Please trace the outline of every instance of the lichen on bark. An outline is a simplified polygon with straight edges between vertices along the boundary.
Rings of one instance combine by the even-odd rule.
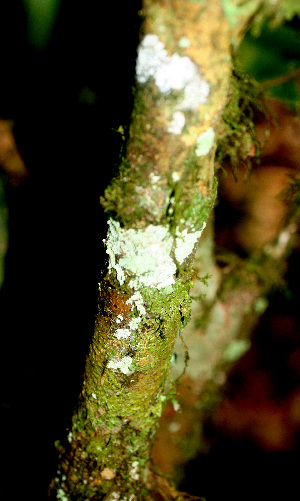
[[[108,231],[105,242],[108,259],[100,286],[100,298],[94,336],[87,359],[82,391],[67,439],[57,446],[61,457],[59,470],[52,487],[58,499],[152,500],[153,476],[148,475],[151,446],[163,405],[172,389],[168,377],[173,349],[178,334],[189,318],[194,254],[203,229],[216,198],[216,182],[214,176],[214,157],[222,108],[226,100],[230,74],[230,52],[229,33],[219,0],[214,0],[206,3],[190,2],[187,10],[185,1],[170,2],[145,0],[143,7],[144,21],[137,59],[137,82],[127,150],[118,174],[104,194],[102,205],[109,214]],[[178,78],[179,69],[184,73]]]

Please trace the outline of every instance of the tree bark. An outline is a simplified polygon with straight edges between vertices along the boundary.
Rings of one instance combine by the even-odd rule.
[[[191,312],[190,290],[193,285],[195,251],[215,201],[217,184],[214,169],[214,157],[232,70],[231,50],[233,41],[238,40],[261,1],[248,2],[252,7],[246,12],[228,1],[212,0],[205,2],[187,0],[144,0],[142,14],[144,19],[137,56],[135,99],[130,128],[126,156],[122,161],[118,175],[107,189],[101,203],[109,215],[105,243],[108,260],[99,289],[100,297],[94,337],[87,360],[82,391],[66,442],[58,445],[60,466],[51,487],[52,493],[60,500],[98,499],[127,501],[156,499],[156,493],[160,491],[161,499],[189,499],[164,485],[150,471],[151,448],[164,403],[174,389],[169,377],[171,357],[178,333],[188,322]]]

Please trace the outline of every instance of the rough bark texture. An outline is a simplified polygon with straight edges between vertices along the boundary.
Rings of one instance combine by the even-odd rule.
[[[189,319],[191,309],[190,290],[192,286],[194,253],[216,197],[216,182],[214,178],[214,157],[223,108],[226,102],[231,71],[231,42],[244,28],[260,1],[248,2],[253,7],[239,16],[239,7],[228,1],[144,0],[142,15],[144,20],[137,60],[137,84],[126,157],[121,164],[119,173],[105,193],[102,203],[109,214],[109,229],[105,241],[108,257],[108,266],[100,286],[99,310],[94,337],[87,360],[82,392],[66,443],[58,446],[62,460],[51,490],[61,500],[101,499],[126,501],[155,499],[155,491],[159,491],[162,499],[188,499],[166,487],[149,472],[151,447],[163,406],[173,388],[168,378],[174,345],[179,332]],[[216,303],[210,310],[210,341],[225,322],[219,310],[223,307]],[[236,307],[232,295],[232,310]],[[225,315],[235,315],[234,310]]]

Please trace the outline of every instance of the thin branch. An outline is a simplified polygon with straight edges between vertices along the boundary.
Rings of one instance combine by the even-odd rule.
[[[300,78],[300,67],[294,70],[293,70],[289,73],[279,76],[261,83],[261,85],[263,89],[267,89],[281,85],[286,83],[292,80],[296,80],[296,79]]]

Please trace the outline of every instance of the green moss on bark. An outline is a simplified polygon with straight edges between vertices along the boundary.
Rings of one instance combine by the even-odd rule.
[[[219,1],[209,2],[204,6],[190,3],[188,10],[184,1],[170,3],[145,0],[144,7],[146,18],[143,35],[151,35],[158,44],[167,48],[156,64],[179,60],[193,72],[179,86],[170,85],[170,93],[157,85],[152,77],[138,82],[126,154],[119,173],[105,193],[101,203],[110,216],[106,244],[109,257],[107,272],[101,283],[101,294],[94,336],[87,360],[82,392],[67,440],[59,449],[61,456],[60,476],[56,482],[56,491],[72,500],[101,499],[108,501],[115,499],[149,500],[147,477],[151,446],[163,405],[170,389],[168,378],[174,343],[181,328],[189,319],[191,278],[194,252],[209,213],[215,201],[214,166],[215,145],[221,105],[225,98],[230,63],[228,35]],[[174,131],[174,112],[184,114],[184,126],[180,132]],[[209,146],[200,148],[199,143],[208,130],[210,137]],[[178,45],[183,36],[190,41],[184,49]],[[196,98],[196,105],[187,98],[189,93]],[[160,261],[162,257],[167,266],[167,274]],[[203,83],[205,91],[202,96],[199,82]],[[203,21],[203,30],[199,30],[199,21]],[[188,13],[187,23],[182,21]]]
[[[140,291],[147,313],[129,339],[116,340],[113,334],[115,318],[129,316],[135,313],[127,306],[130,295],[111,289],[107,282],[107,290],[102,291],[104,300],[100,307],[95,335],[87,362],[83,388],[77,412],[73,416],[72,427],[66,443],[61,449],[62,459],[60,487],[67,495],[72,492],[72,499],[82,500],[88,498],[99,499],[117,488],[121,492],[133,492],[139,496],[145,487],[143,476],[148,465],[150,449],[168,389],[166,385],[173,348],[178,332],[187,321],[190,314],[190,302],[189,291],[192,282],[187,278],[177,280],[173,287],[167,287],[161,290],[146,288]],[[108,367],[110,357],[121,358],[126,354],[132,358],[130,373],[124,374],[120,369]]]

